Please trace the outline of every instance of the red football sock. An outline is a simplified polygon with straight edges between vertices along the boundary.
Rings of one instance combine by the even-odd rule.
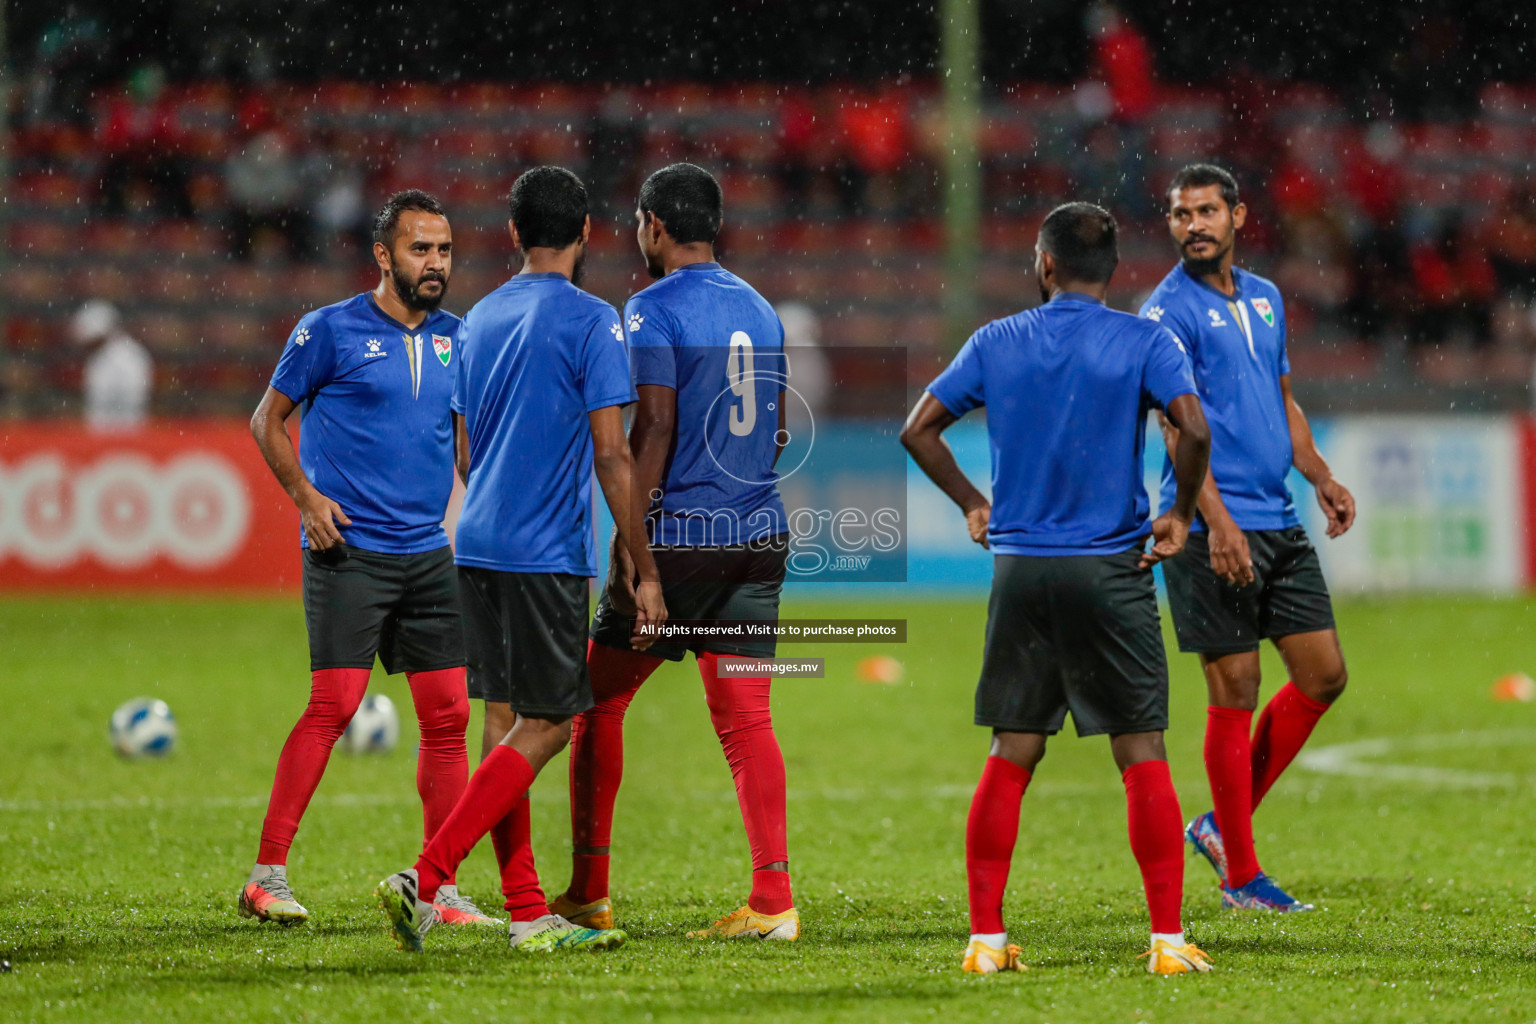
[[[1180,916],[1184,870],[1182,817],[1167,761],[1156,760],[1134,763],[1122,774],[1126,791],[1130,843],[1142,874],[1153,933],[1175,933],[1181,931]]]
[[[793,901],[789,874],[786,870],[759,868],[752,871],[752,887],[747,902],[749,907],[761,914],[774,915],[781,914],[793,908]]]
[[[453,811],[428,843],[415,865],[418,872],[418,899],[429,902],[434,899],[441,884],[452,877],[457,867],[479,841],[500,820],[510,814],[526,794],[536,774],[533,768],[521,753],[506,745],[498,745],[475,771]]]
[[[637,688],[662,664],[662,659],[636,651],[610,648],[589,642],[587,659],[595,706],[574,718],[570,748],[570,795],[573,848],[609,847],[616,795],[623,775],[623,720]],[[582,905],[609,896],[609,855],[572,852],[572,881],[566,893]]]
[[[966,859],[971,929],[971,934],[993,934],[1005,931],[1002,913],[1003,900],[1019,825],[1021,800],[1031,779],[1031,773],[1007,759],[989,755],[971,803],[966,830]]]
[[[786,826],[786,784],[783,758],[773,730],[770,709],[771,679],[764,677],[751,678],[721,677],[718,664],[730,657],[704,653],[697,658],[711,717],[733,776],[754,868],[788,861]],[[750,907],[761,914],[780,914],[793,907],[786,871],[780,887],[777,879],[756,880],[756,875],[769,873],[754,871],[754,895],[762,884],[761,903],[748,898]]]
[[[531,803],[526,793],[512,810],[492,827],[490,832],[501,877],[501,887],[510,921],[532,921],[548,913],[548,905],[538,877],[531,842]]]
[[[424,843],[429,841],[455,806],[467,783],[468,774],[465,736],[469,715],[464,666],[453,668],[407,674],[419,725],[420,741],[417,766],[416,782],[423,806]]]
[[[1263,798],[1306,742],[1318,721],[1330,706],[1305,695],[1290,681],[1276,693],[1262,711],[1252,740],[1252,807],[1256,809]]]
[[[301,820],[326,768],[332,749],[356,711],[366,691],[370,674],[368,668],[335,668],[312,671],[312,689],[308,705],[291,732],[281,752],[262,830],[256,864],[286,864],[287,854]]]
[[[1260,871],[1255,849],[1252,825],[1252,757],[1250,731],[1252,712],[1244,709],[1209,706],[1204,753],[1213,801],[1216,824],[1220,831],[1227,861],[1227,886],[1237,888],[1249,883]]]

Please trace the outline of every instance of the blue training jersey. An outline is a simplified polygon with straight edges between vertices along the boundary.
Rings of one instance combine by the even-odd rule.
[[[1090,296],[1063,291],[1046,304],[985,325],[973,335],[953,361],[926,389],[957,417],[985,404],[992,466],[992,509],[987,539],[994,554],[1046,556],[1109,554],[1129,550],[1149,533],[1149,500],[1144,483],[1142,461],[1148,412],[1196,390],[1188,359],[1171,333],[1127,313],[1110,310]]]
[[[597,575],[592,513],[593,446],[588,413],[634,401],[625,341],[617,310],[558,273],[519,273],[466,313],[452,406],[466,421],[470,452],[469,480],[455,540],[455,563],[507,572]]]
[[[661,501],[652,505],[650,527],[653,543],[665,546],[709,546],[740,544],[785,532],[788,528],[774,468],[779,411],[786,383],[782,325],[772,307],[744,281],[712,261],[683,266],[632,297],[625,307],[635,385],[662,385],[676,390],[676,428],[663,479]]]
[[[353,525],[338,528],[345,542],[366,550],[407,555],[437,549],[449,543],[442,525],[452,488],[453,444],[449,407],[461,320],[448,312],[436,311],[414,330],[383,313],[369,291],[304,316],[291,333],[269,385],[301,406],[299,458],[303,471],[317,490],[340,505]],[[301,528],[301,545],[309,546]]]
[[[1265,278],[1234,267],[1235,294],[1231,298],[1189,275],[1181,263],[1173,269],[1142,305],[1141,315],[1172,330],[1189,353],[1212,438],[1210,468],[1224,503],[1239,527],[1246,530],[1286,529],[1301,524],[1286,482],[1294,456],[1279,378],[1289,373],[1284,308],[1277,286]],[[1162,510],[1171,507],[1176,488],[1171,459],[1165,461],[1160,500]],[[1205,529],[1203,518],[1197,517],[1193,529]]]

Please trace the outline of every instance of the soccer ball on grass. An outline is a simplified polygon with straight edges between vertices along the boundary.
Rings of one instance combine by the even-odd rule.
[[[110,720],[110,734],[113,746],[122,757],[129,758],[154,757],[164,756],[173,750],[177,739],[177,726],[174,716],[164,700],[149,698],[137,698],[123,704],[114,711]]]

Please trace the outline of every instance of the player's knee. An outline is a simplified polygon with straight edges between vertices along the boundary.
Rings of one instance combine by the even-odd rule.
[[[430,714],[424,717],[421,724],[424,731],[431,730],[451,733],[460,736],[466,731],[470,715],[468,696],[461,692],[452,695],[433,709]]]
[[[363,691],[355,694],[342,694],[312,695],[303,717],[310,723],[338,737],[343,733],[360,706],[363,696]]]
[[[1334,666],[1317,681],[1313,693],[1308,695],[1326,704],[1332,704],[1341,696],[1347,685],[1348,673],[1345,665],[1341,659]]]
[[[1260,674],[1256,671],[1228,671],[1208,679],[1208,692],[1211,705],[1219,707],[1251,711],[1256,710],[1258,706],[1261,682]]]
[[[1046,736],[1037,734],[1006,732],[994,732],[993,739],[989,752],[990,756],[1000,757],[1033,774],[1046,753]]]

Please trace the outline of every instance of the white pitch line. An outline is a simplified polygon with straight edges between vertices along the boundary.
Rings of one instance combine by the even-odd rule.
[[[1297,759],[1298,767],[1321,774],[1450,789],[1518,788],[1536,783],[1536,776],[1511,772],[1489,772],[1450,768],[1424,764],[1383,763],[1366,759],[1385,757],[1396,754],[1432,754],[1437,751],[1472,748],[1529,747],[1536,745],[1536,730],[1488,730],[1400,737],[1382,737],[1323,747],[1303,752]]]

